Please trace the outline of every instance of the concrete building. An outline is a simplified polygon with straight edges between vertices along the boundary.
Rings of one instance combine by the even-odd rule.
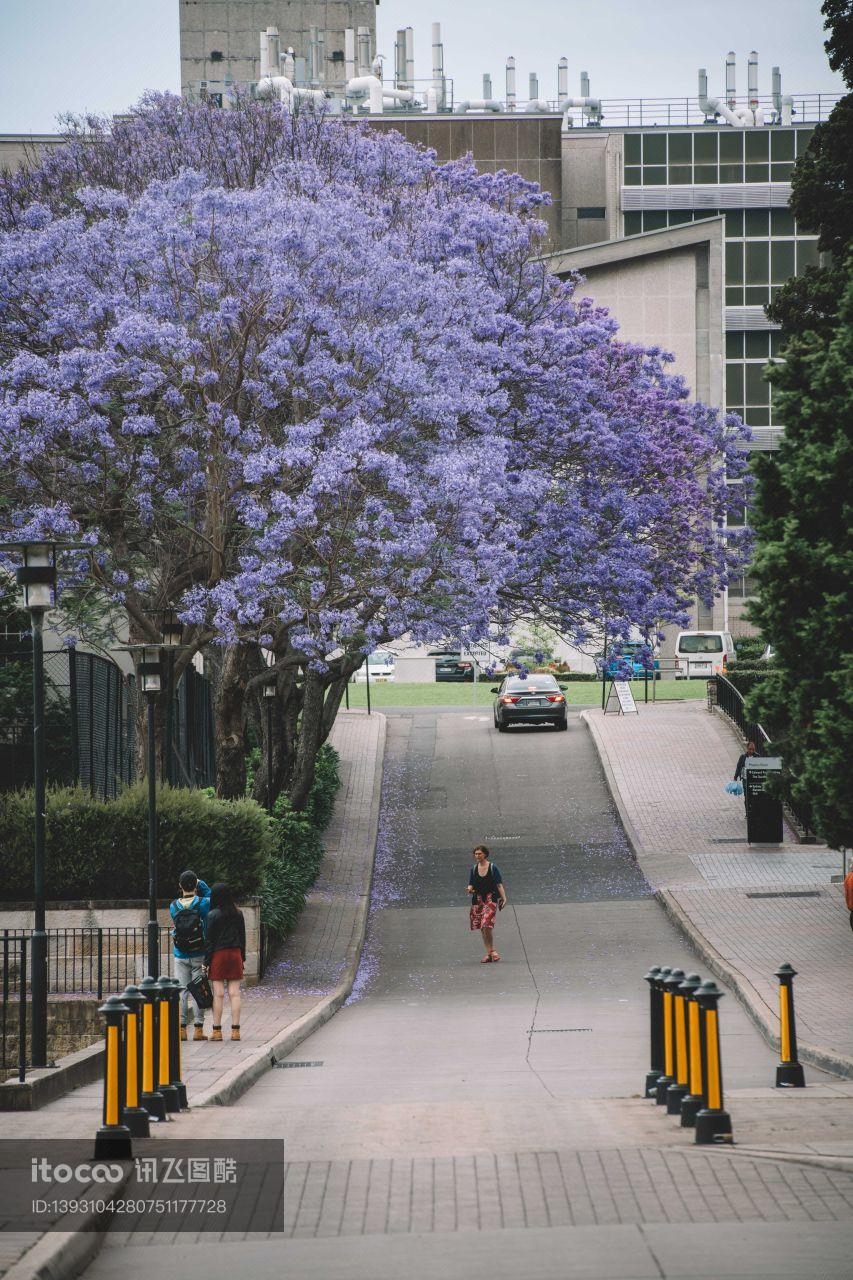
[[[365,29],[370,42],[370,60],[376,52],[376,0],[180,0],[181,92],[188,97],[203,92],[221,97],[233,84],[254,84],[261,78],[258,32],[270,26],[277,28],[282,54],[292,47],[297,63],[296,73],[300,83],[313,83],[315,87],[342,90],[345,83],[345,29]],[[312,68],[308,65],[309,47],[316,60]]]

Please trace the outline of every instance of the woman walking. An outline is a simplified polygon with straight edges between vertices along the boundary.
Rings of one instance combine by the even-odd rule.
[[[481,963],[497,962],[501,957],[493,947],[493,929],[497,912],[506,905],[507,899],[500,871],[490,859],[490,852],[487,847],[480,845],[473,850],[475,864],[470,873],[467,893],[471,895],[470,928],[481,932],[486,953]]]
[[[222,1041],[221,1023],[226,985],[228,990],[231,1019],[231,1041],[240,1041],[241,985],[246,949],[245,921],[242,913],[235,904],[232,891],[227,884],[221,882],[213,885],[210,895],[210,909],[207,919],[205,963],[213,990],[213,1024],[211,1041]]]

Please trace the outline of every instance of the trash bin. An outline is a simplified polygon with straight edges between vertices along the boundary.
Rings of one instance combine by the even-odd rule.
[[[778,757],[755,757],[746,758],[743,775],[747,825],[747,841],[751,844],[781,844],[783,840],[783,821],[781,797],[777,794],[771,794],[767,784],[773,779],[781,778],[782,760]],[[773,793],[779,789],[774,786]]]

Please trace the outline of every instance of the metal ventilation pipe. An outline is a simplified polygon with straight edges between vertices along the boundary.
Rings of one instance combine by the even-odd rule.
[[[483,73],[483,99],[488,101],[492,99],[492,78],[490,73]]]
[[[698,72],[698,104],[706,119],[714,114],[708,96],[708,80],[706,68],[700,68]]]
[[[409,90],[414,91],[415,81],[414,40],[414,34],[412,26],[405,28],[405,71],[406,85]]]
[[[352,28],[346,28],[344,32],[345,58],[345,80],[348,82],[355,77],[356,67],[356,41],[355,30]]]
[[[394,83],[397,88],[406,88],[406,62],[405,29],[397,29],[394,50]]]
[[[558,62],[557,73],[557,87],[558,105],[561,109],[568,96],[568,62],[566,57],[562,57]]]
[[[307,73],[310,86],[314,88],[318,86],[318,27],[312,24],[309,28],[308,55],[308,62]]]
[[[506,81],[506,103],[508,111],[514,111],[516,106],[516,66],[514,57],[510,56],[506,61],[505,73]]]
[[[773,105],[777,115],[781,115],[782,99],[781,70],[777,65],[772,68],[772,97]]]
[[[748,60],[748,106],[754,110],[758,105],[758,52],[754,50],[749,53]]]
[[[580,96],[587,99],[590,95],[590,83],[588,71],[581,71],[580,78]]]
[[[539,85],[538,74],[532,71],[529,75],[529,86],[528,101],[536,101],[539,97]]]
[[[267,27],[266,32],[266,58],[268,58],[269,72],[270,76],[278,76],[280,72],[280,61],[282,61],[282,43],[278,34],[278,27]]]
[[[357,72],[359,76],[370,75],[371,71],[371,47],[370,28],[360,26],[357,30]]]
[[[326,76],[325,42],[325,29],[319,29],[316,44],[316,70],[319,87],[321,87],[325,84]]]
[[[433,86],[436,92],[439,110],[445,107],[445,82],[443,60],[443,46],[441,38],[441,28],[440,23],[432,23],[432,69]]]
[[[736,56],[734,51],[729,51],[726,58],[726,99],[730,109],[734,109],[737,103],[736,94]]]

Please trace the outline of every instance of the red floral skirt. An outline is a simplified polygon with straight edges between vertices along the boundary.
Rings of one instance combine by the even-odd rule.
[[[494,900],[473,903],[470,909],[470,930],[480,930],[484,928],[490,928],[494,926],[498,906]]]
[[[225,948],[212,953],[208,976],[212,980],[224,981],[242,979],[243,975],[243,963],[240,948]]]

